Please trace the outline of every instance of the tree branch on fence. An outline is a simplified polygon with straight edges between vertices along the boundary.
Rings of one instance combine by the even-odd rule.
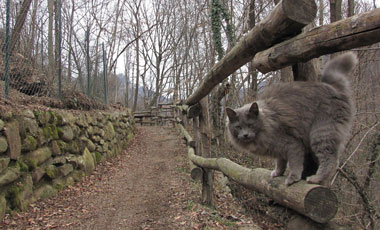
[[[253,60],[253,66],[263,73],[280,69],[290,65],[292,65],[301,61],[305,62],[313,58],[332,53],[373,44],[380,41],[380,9],[376,9],[362,14],[361,14],[330,24],[314,28],[311,30],[300,34],[290,39],[276,45],[264,51],[257,53]]]

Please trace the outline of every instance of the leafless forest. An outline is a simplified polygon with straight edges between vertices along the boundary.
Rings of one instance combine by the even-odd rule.
[[[32,69],[32,81],[46,84],[48,96],[57,97],[57,69],[60,61],[62,65],[62,80],[63,90],[70,91],[74,90],[79,91],[100,102],[104,102],[104,95],[107,91],[109,104],[119,103],[134,110],[142,110],[159,103],[183,100],[192,94],[202,79],[216,62],[222,58],[236,42],[267,15],[273,8],[275,4],[273,0],[211,0],[207,1],[193,0],[106,0],[80,1],[68,0],[62,1],[61,15],[62,27],[61,33],[62,55],[58,59],[59,27],[59,1],[24,0],[26,1],[10,1],[10,47],[11,58],[22,60],[17,68]],[[340,157],[340,166],[333,184],[334,191],[338,194],[340,205],[339,213],[336,218],[338,222],[351,224],[359,229],[380,229],[380,125],[380,47],[378,43],[371,46],[354,49],[359,58],[360,63],[351,79],[356,101],[356,118],[351,138],[344,153]],[[215,88],[209,97],[211,122],[216,145],[223,146],[225,142],[224,131],[224,106],[238,107],[253,100],[266,84],[279,81],[288,81],[294,78],[289,68],[264,74],[257,71],[248,63]],[[379,6],[380,2],[376,0],[315,0],[319,10],[312,27],[323,25],[354,15],[372,10]],[[3,57],[5,42],[6,9],[4,0],[0,7],[0,41]],[[262,167],[264,160],[254,159],[250,164]],[[321,57],[316,61],[321,68],[329,57]],[[104,69],[102,44],[104,44],[106,60]],[[3,76],[4,63],[1,59],[1,72]],[[108,76],[104,85],[104,71]]]

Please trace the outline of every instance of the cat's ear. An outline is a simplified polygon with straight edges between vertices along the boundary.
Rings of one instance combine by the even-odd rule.
[[[256,102],[252,103],[252,104],[249,110],[249,114],[254,116],[258,116],[259,112],[258,104]]]
[[[236,112],[232,109],[228,107],[226,109],[226,113],[230,121],[232,122],[237,120],[237,116]]]

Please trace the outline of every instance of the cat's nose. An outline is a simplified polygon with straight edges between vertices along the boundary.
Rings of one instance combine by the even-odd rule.
[[[248,134],[244,134],[243,136],[246,140],[247,139],[249,135]]]

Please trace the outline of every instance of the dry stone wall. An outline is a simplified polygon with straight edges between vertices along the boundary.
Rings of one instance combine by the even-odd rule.
[[[107,158],[112,157],[122,152],[134,135],[135,131],[135,125],[132,114],[129,110],[114,112],[107,112],[95,111],[90,112],[66,111],[50,111],[24,110],[22,111],[9,111],[0,115],[0,219],[2,219],[6,211],[15,210],[23,210],[32,202],[55,195],[57,191],[80,180],[84,176],[90,174],[100,162]]]

